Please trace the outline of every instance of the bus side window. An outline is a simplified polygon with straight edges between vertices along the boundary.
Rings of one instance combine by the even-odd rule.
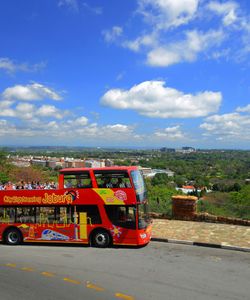
[[[35,207],[17,207],[16,210],[16,222],[19,223],[35,223]]]
[[[82,172],[80,173],[65,173],[64,176],[64,188],[92,188],[92,183],[89,172]]]
[[[15,208],[9,207],[0,207],[0,223],[14,223],[15,221]]]
[[[47,206],[49,207],[37,207],[36,212],[36,219],[37,223],[44,224],[51,224],[55,223],[56,220],[55,215],[55,207]]]
[[[131,185],[129,177],[127,172],[123,171],[94,171],[95,177],[97,182],[98,188],[131,188]]]
[[[68,207],[57,207],[55,208],[56,214],[56,223],[59,224],[70,224],[72,223],[71,218],[71,208],[70,206]]]
[[[87,214],[88,225],[89,224],[101,224],[101,218],[99,210],[97,205],[79,205],[81,206],[76,206],[77,211],[78,215],[80,212],[86,212]]]

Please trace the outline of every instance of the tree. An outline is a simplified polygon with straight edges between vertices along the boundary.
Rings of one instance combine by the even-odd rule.
[[[152,181],[151,181],[153,186],[160,185],[167,185],[168,181],[169,183],[169,178],[167,174],[165,173],[158,173],[153,177]]]

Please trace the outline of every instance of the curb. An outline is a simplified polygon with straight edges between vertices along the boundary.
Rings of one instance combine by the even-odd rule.
[[[150,240],[153,241],[160,242],[177,244],[190,245],[202,247],[217,248],[221,249],[239,251],[246,252],[250,252],[250,248],[242,247],[235,246],[231,245],[215,244],[211,243],[197,242],[186,240],[179,240],[163,238],[154,237]]]

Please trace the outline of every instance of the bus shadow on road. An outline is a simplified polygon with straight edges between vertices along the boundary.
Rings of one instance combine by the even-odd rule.
[[[51,242],[47,243],[41,242],[25,242],[18,246],[25,247],[35,247],[33,246],[45,247],[49,246],[50,247],[56,247],[60,248],[64,247],[69,248],[86,248],[105,249],[139,249],[144,248],[149,244],[136,246],[124,245],[112,245],[108,247],[103,248],[97,247],[93,245],[93,246],[89,244],[79,244],[67,243],[59,242],[61,243],[55,242]],[[11,247],[16,247],[13,245],[8,245],[1,241],[0,244],[0,246]]]

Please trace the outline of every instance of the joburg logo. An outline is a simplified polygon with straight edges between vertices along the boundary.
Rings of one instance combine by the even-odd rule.
[[[13,204],[28,204],[26,203],[33,204],[71,204],[73,200],[73,196],[71,194],[59,195],[54,193],[50,194],[46,193],[45,192],[44,197],[38,197],[18,196],[4,196],[3,201],[4,203]]]

